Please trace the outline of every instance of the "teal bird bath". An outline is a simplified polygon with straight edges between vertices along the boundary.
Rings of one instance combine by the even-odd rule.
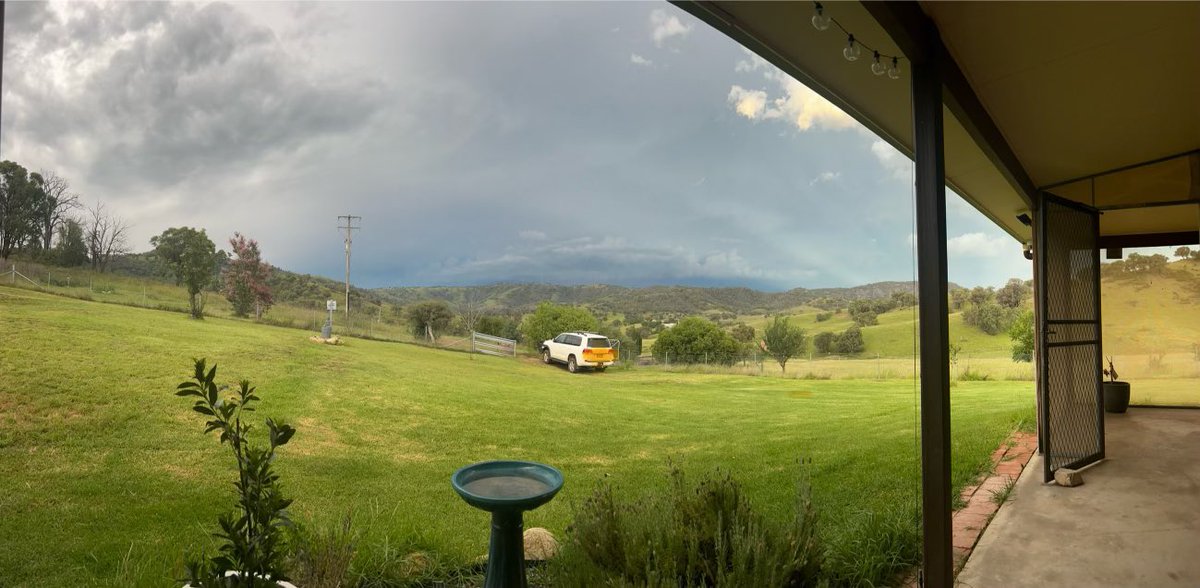
[[[452,487],[471,506],[492,513],[492,521],[487,570],[484,588],[526,588],[523,529],[523,512],[535,509],[553,498],[563,485],[563,476],[558,470],[548,465],[523,461],[489,461],[469,465],[459,469],[451,477]]]

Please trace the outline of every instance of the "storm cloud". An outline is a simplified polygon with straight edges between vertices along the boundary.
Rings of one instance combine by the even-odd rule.
[[[911,164],[810,90],[672,5],[635,3],[70,3],[9,3],[4,74],[2,156],[33,168],[58,170],[88,201],[101,200],[134,223],[135,247],[147,249],[149,237],[172,225],[203,226],[219,244],[236,230],[259,239],[268,260],[292,270],[339,276],[343,250],[336,215],[364,216],[354,247],[354,281],[365,286],[539,281],[569,283],[742,285],[768,289],[845,285],[911,277]],[[953,264],[951,279],[963,283],[1001,283],[1011,275],[1028,275],[1019,248],[982,217],[958,201],[950,218],[952,237],[989,244],[989,264]]]

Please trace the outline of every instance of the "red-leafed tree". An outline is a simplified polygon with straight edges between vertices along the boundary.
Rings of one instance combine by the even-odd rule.
[[[223,273],[223,294],[231,304],[235,315],[244,317],[252,313],[257,320],[269,309],[273,302],[270,287],[267,283],[270,275],[270,266],[262,261],[258,243],[236,232],[234,237],[229,240],[232,255]]]

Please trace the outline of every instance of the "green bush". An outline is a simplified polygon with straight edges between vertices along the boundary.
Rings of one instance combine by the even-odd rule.
[[[675,364],[690,363],[710,363],[731,364],[740,357],[739,346],[732,336],[713,323],[701,317],[689,317],[682,320],[673,327],[662,332],[654,343],[651,352],[656,361]]]
[[[519,327],[518,322],[510,317],[502,315],[485,315],[480,317],[474,328],[477,332],[493,336],[516,340],[519,338]]]
[[[678,469],[671,469],[668,492],[634,501],[619,500],[611,486],[603,482],[577,509],[561,553],[547,571],[550,586],[728,586],[732,587],[809,586],[820,583],[822,550],[817,539],[816,519],[806,482],[799,484],[794,517],[789,522],[766,517],[754,510],[736,480],[719,471],[691,485]]]
[[[851,302],[849,309],[849,313],[852,320],[859,326],[870,326],[878,324],[878,317],[881,305],[875,304],[870,300],[859,300]]]
[[[845,331],[837,336],[833,343],[832,350],[837,353],[842,354],[854,354],[861,353],[865,348],[865,343],[862,336],[861,329],[857,326],[851,326]]]
[[[560,305],[545,301],[538,304],[534,312],[524,317],[520,325],[520,332],[526,344],[534,350],[538,350],[543,342],[556,336],[561,333],[571,331],[595,331],[598,327],[598,319],[586,308],[567,305]]]
[[[1012,342],[1011,355],[1014,362],[1032,362],[1034,343],[1033,310],[1026,310],[1017,316],[1008,329],[1008,334]]]
[[[823,332],[816,334],[813,338],[814,351],[821,354],[828,354],[834,352],[834,346],[837,334],[830,332]]]

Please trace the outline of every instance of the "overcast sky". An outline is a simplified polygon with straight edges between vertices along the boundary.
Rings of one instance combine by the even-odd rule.
[[[738,285],[773,290],[913,278],[911,163],[828,103],[710,27],[665,3],[370,3],[366,4],[14,3],[7,6],[0,155],[34,169],[56,169],[89,202],[101,200],[132,224],[133,249],[148,250],[150,237],[173,225],[202,226],[221,248],[236,230],[260,240],[267,261],[288,269],[340,278],[344,262],[338,214],[364,217],[354,241],[353,281],[361,286],[478,284],[512,280],[563,283]],[[948,214],[952,282],[993,285],[1031,273],[1018,243],[952,194]],[[801,23],[796,34],[816,33]]]

